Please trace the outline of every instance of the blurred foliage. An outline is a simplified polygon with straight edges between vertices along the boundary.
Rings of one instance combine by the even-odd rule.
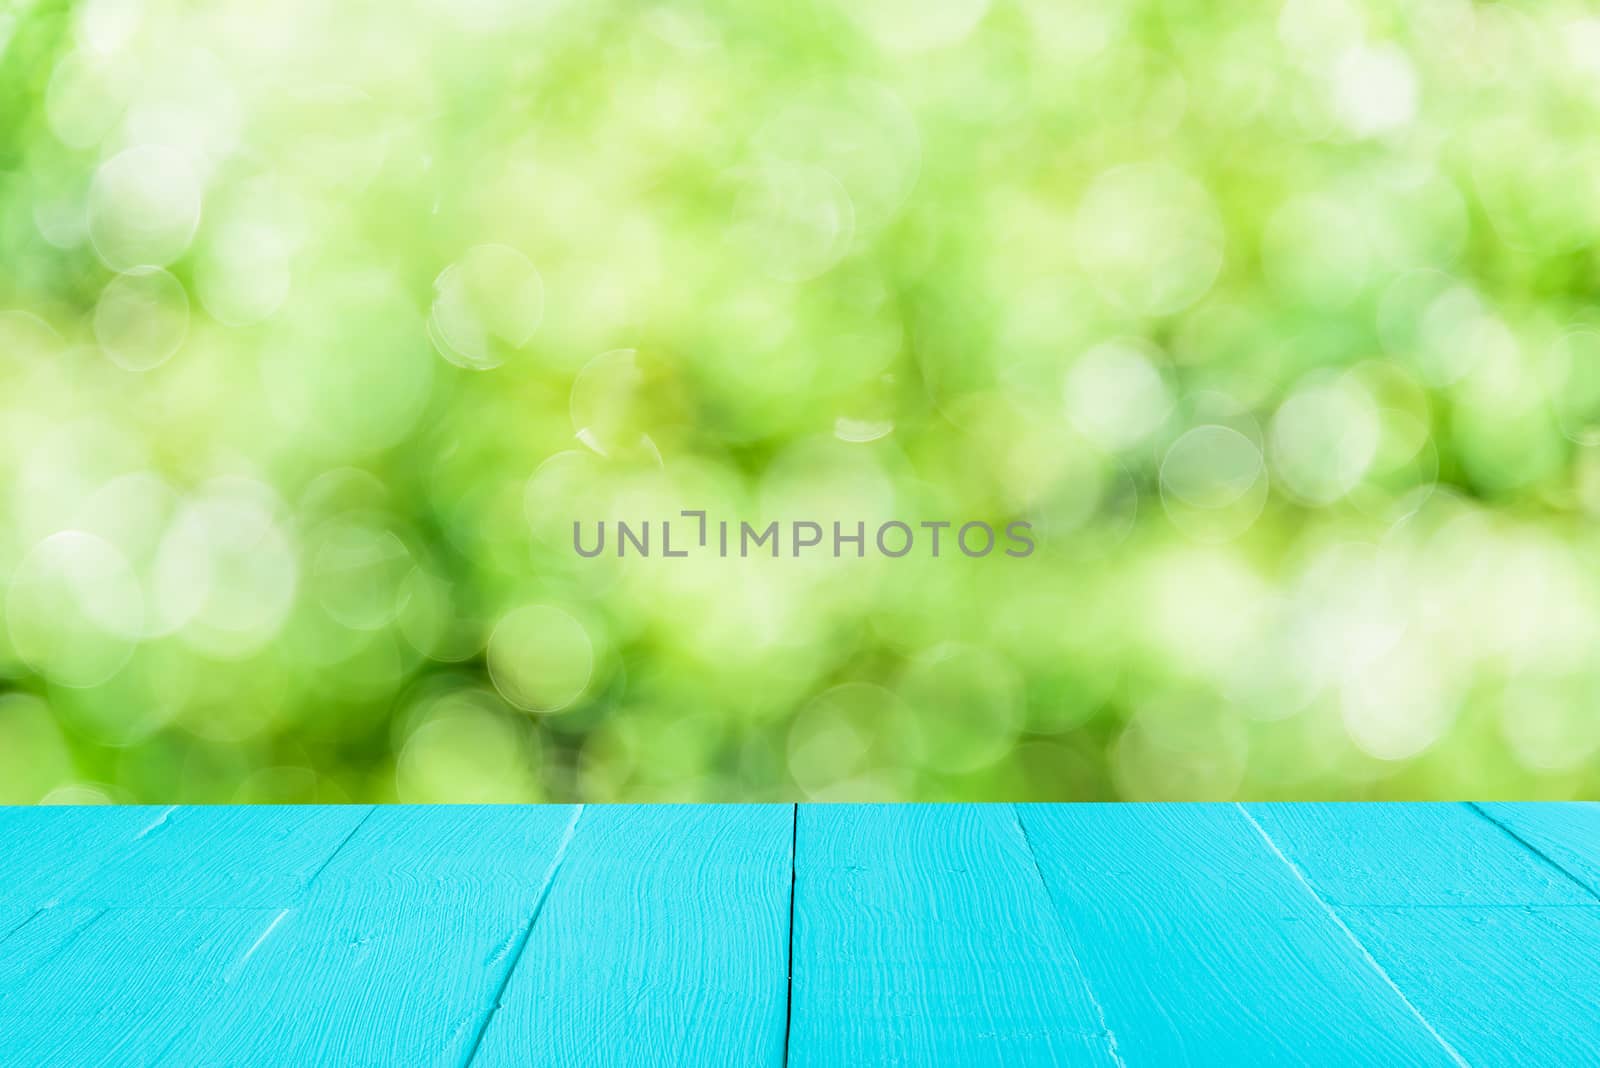
[[[1600,578],[1593,518],[1600,505],[1600,21],[1580,3],[1304,0],[1275,4],[1032,0],[801,0],[797,3],[432,0],[396,5],[213,0],[10,0],[0,28],[0,801],[1013,799],[1592,796],[1600,779]],[[687,507],[729,519],[1033,521],[1040,546],[1031,558],[580,559],[571,548],[572,521],[668,519]]]

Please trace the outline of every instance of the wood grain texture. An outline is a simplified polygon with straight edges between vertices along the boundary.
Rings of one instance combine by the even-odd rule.
[[[8,1004],[39,969],[75,939],[86,926],[98,918],[104,910],[88,908],[55,907],[37,910],[9,934],[0,953],[0,1006]],[[117,962],[107,961],[108,968]]]
[[[7,940],[0,977],[0,1064],[24,1066],[56,1065],[88,1068],[156,1065],[165,1051],[225,989],[229,972],[274,920],[271,910],[215,909],[55,909],[43,911]]]
[[[370,811],[366,806],[187,806],[144,811],[140,826],[128,837],[120,821],[116,837],[98,836],[91,850],[100,853],[100,862],[82,867],[69,883],[57,884],[60,903],[99,907],[280,908],[291,906]]]
[[[0,1066],[240,1066],[785,1065],[1255,1065],[1600,1065],[1599,805],[1314,805],[786,806],[149,809],[0,809]]]
[[[789,1063],[797,1068],[830,1068],[837,1065],[1114,1065],[1116,1060],[1107,1031],[1015,817],[1009,806],[848,806],[803,807],[799,812],[794,909],[794,976]]]
[[[1481,803],[1474,806],[1480,813],[1563,870],[1600,900],[1600,804],[1589,802],[1552,803],[1533,804]]]
[[[317,902],[352,901],[358,905],[373,901],[396,905],[405,902],[465,905],[493,901],[518,910],[531,909],[544,885],[552,863],[579,811],[575,805],[525,806],[468,805],[441,807],[409,805],[376,807],[358,830],[318,875],[310,893]]]
[[[1340,914],[1415,1006],[1473,1068],[1496,1066],[1600,1064],[1600,1026],[1596,1025],[1600,993],[1600,907],[1514,907],[1481,908],[1351,908]]]
[[[472,1063],[477,1068],[513,1066],[669,1065],[679,1068],[782,1065],[784,1050],[793,806],[590,806],[586,809]]]
[[[1467,805],[1446,803],[1368,804],[1280,804],[1245,805],[1246,810],[1304,875],[1322,899],[1333,906],[1397,905],[1461,906],[1465,905],[1596,904],[1596,898],[1557,868],[1545,862]]]
[[[5,940],[14,931],[32,918],[37,910],[31,908],[18,906],[0,906],[0,946]]]
[[[228,997],[213,1004],[171,1049],[164,1063],[179,1066],[290,1065],[366,1066],[463,1064],[470,1054],[520,948],[525,930],[578,810],[570,807],[473,807],[455,808],[394,807],[376,810],[317,877],[302,906],[287,910],[231,983]]]
[[[167,811],[164,807],[91,807],[47,806],[39,807],[0,807],[0,902],[0,906],[32,910],[59,902],[69,891],[128,844],[139,831]]]
[[[1238,808],[1212,805],[1027,805],[1017,806],[1042,872],[1125,1062],[1130,1065],[1453,1065],[1458,1063]]]
[[[1600,1031],[1593,1023],[1600,990],[1600,900],[1547,856],[1560,856],[1575,872],[1588,873],[1586,850],[1597,825],[1595,808],[1574,805],[1490,806],[1494,820],[1464,804],[1407,804],[1403,805],[1251,805],[1246,807],[1286,856],[1333,905],[1341,919],[1418,1012],[1471,1065],[1600,1063]]]

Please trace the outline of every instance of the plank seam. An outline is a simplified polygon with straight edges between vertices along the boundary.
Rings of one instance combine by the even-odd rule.
[[[1103,1032],[1109,1056],[1118,1068],[1129,1068],[1120,1053],[1117,1037],[1110,1024],[1102,1002],[1094,990],[1080,961],[1073,952],[1073,964],[1082,981],[1083,989],[1095,1013]],[[1053,895],[1045,878],[1036,852],[1017,805],[1013,804],[1009,808],[1014,822],[1020,834],[1036,876],[1052,913],[1063,930],[1063,937],[1070,949],[1071,943],[1067,928],[1061,916]]]
[[[350,842],[376,811],[376,806],[368,806],[366,811],[361,818],[334,850],[330,853],[308,879],[299,892],[298,897],[305,898],[310,892],[316,881]]]
[[[46,910],[42,906],[34,909],[19,923],[8,929],[0,938],[0,946],[4,945],[9,939],[16,935],[24,928],[35,921]]]
[[[74,927],[67,936],[44,957],[38,961],[25,973],[16,977],[19,986],[25,979],[31,979],[64,955],[82,938],[85,931],[107,915],[110,909],[102,907],[97,909],[86,919]],[[11,932],[12,935],[20,931],[50,909],[46,907],[35,910],[34,914]]]
[[[1344,922],[1337,912],[1316,890],[1301,868],[1289,858],[1265,829],[1242,803],[1234,802],[1234,806],[1257,833],[1276,857],[1288,868],[1334,924],[1360,953],[1367,964],[1382,980],[1410,1013],[1460,1068],[1473,1068],[1438,1031],[1394,981],[1390,975],[1372,955],[1366,946]]]
[[[784,1039],[782,1061],[783,1068],[787,1068],[789,1062],[792,1025],[794,962],[794,928],[797,874],[798,817],[799,807],[795,803],[792,807],[791,878],[789,900],[787,960],[786,967],[786,995]]]
[[[1600,894],[1584,880],[1518,833],[1512,828],[1487,812],[1476,802],[1466,802],[1467,807],[1580,888],[1592,898],[1600,902]]]
[[[575,806],[574,814],[565,831],[541,885],[529,918],[519,935],[506,968],[495,990],[494,997],[469,1046],[462,1062],[463,1068],[469,1068],[477,1056],[492,1020],[502,1006],[504,996],[530,941],[532,932],[542,912],[574,836],[585,807],[581,804]]]
[[[45,913],[44,908],[36,908],[20,922],[0,936],[0,946],[10,941],[12,936],[24,927],[28,926]]]

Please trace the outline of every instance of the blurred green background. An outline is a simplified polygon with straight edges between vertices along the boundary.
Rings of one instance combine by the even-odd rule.
[[[1600,308],[1600,21],[1580,3],[805,0],[796,3],[431,0],[411,5],[239,0],[9,0],[0,29],[0,801],[1147,799],[1594,796],[1600,779]],[[667,519],[690,507],[727,519],[1032,521],[1040,548],[1031,558],[580,559],[571,549],[571,521]]]

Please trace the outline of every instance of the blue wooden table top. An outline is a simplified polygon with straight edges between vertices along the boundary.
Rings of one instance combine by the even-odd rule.
[[[1600,804],[1302,805],[0,808],[0,1063],[9,1066],[602,1065],[725,1066],[986,1065],[1600,1065]]]

